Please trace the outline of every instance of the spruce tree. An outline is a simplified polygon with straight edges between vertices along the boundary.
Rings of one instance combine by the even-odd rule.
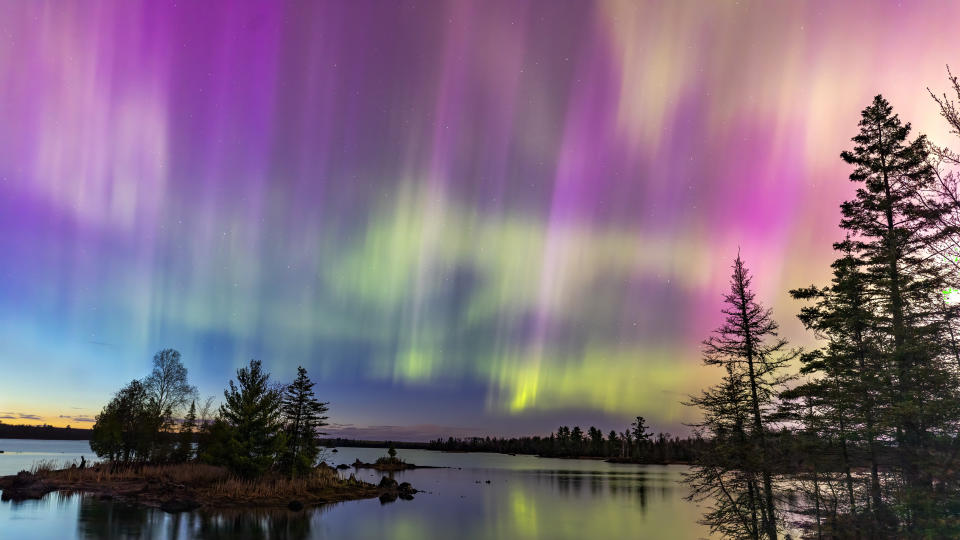
[[[777,539],[777,517],[774,503],[773,472],[773,456],[769,433],[769,425],[775,412],[777,389],[789,379],[783,372],[784,367],[798,356],[799,352],[788,348],[788,341],[778,336],[778,324],[773,320],[771,311],[756,301],[751,285],[752,279],[739,254],[734,261],[730,292],[724,295],[724,323],[705,342],[704,364],[725,367],[727,375],[722,386],[691,401],[718,419],[706,426],[717,429],[731,425],[726,408],[742,413],[741,406],[747,407],[747,426],[732,424],[747,438],[740,444],[748,444],[752,447],[741,463],[744,474],[755,471],[759,474],[761,484],[758,489],[748,478],[745,482],[748,500],[752,500],[759,511],[759,530],[770,540]],[[732,391],[743,387],[745,394]],[[733,401],[724,404],[723,397]]]
[[[319,450],[317,438],[320,428],[326,426],[328,403],[317,400],[313,388],[315,384],[308,378],[306,369],[298,366],[298,375],[294,382],[286,388],[283,396],[282,407],[285,424],[287,446],[284,456],[284,468],[291,477],[302,475],[314,466]]]
[[[841,157],[855,168],[849,179],[859,185],[855,199],[843,203],[841,226],[850,233],[849,252],[864,265],[864,296],[876,306],[875,327],[886,337],[884,351],[885,360],[891,368],[890,379],[892,401],[890,410],[905,488],[908,526],[915,528],[931,518],[927,502],[934,480],[932,476],[934,457],[929,453],[938,438],[953,432],[957,416],[957,383],[954,371],[947,368],[944,356],[950,351],[945,341],[948,330],[939,296],[945,287],[946,270],[930,249],[955,232],[941,225],[951,206],[928,196],[936,187],[934,171],[929,161],[928,144],[923,135],[909,141],[911,125],[902,123],[883,96],[876,96],[870,106],[863,110],[853,150],[842,152]]]

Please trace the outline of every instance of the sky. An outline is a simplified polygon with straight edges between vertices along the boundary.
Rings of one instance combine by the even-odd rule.
[[[701,364],[700,343],[721,321],[720,304],[738,250],[755,276],[754,286],[791,341],[809,346],[788,289],[828,281],[841,202],[854,194],[839,153],[849,147],[861,110],[880,92],[903,118],[941,144],[955,144],[926,89],[947,90],[946,64],[960,65],[959,4],[938,2],[719,2],[563,1],[137,2],[0,2],[0,422],[87,426],[119,386],[147,374],[154,351],[176,347],[201,395],[219,396],[237,368],[257,357],[279,382],[290,381],[303,364],[331,406],[332,433],[365,438],[426,439],[442,436],[545,434],[561,424],[624,430],[633,416],[644,415],[655,430],[678,433],[697,414],[680,402],[721,375]]]

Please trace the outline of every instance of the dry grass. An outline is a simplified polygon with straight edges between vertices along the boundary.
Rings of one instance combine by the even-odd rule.
[[[52,466],[52,462],[41,462],[34,466],[34,473],[47,477],[55,477],[59,480],[67,482],[93,482],[98,483],[132,481],[148,481],[189,485],[203,485],[222,480],[229,477],[229,473],[225,468],[196,463],[182,464],[131,466],[119,466],[97,465],[83,469],[75,468],[68,468],[57,470]]]
[[[220,507],[253,503],[265,506],[284,506],[291,500],[318,503],[378,496],[379,487],[358,480],[354,475],[342,480],[335,469],[321,465],[302,478],[291,479],[273,473],[256,479],[245,479],[234,476],[226,468],[196,463],[160,465],[118,466],[99,464],[84,468],[74,467],[59,469],[54,461],[41,461],[32,466],[32,472],[43,478],[59,490],[107,493],[112,496],[156,504],[174,498],[199,501],[203,504]]]
[[[327,468],[316,468],[309,476],[292,479],[281,476],[264,477],[254,480],[230,477],[215,484],[209,489],[209,494],[215,497],[222,497],[232,499],[259,499],[305,497],[318,492],[363,486],[363,482],[358,481],[352,474],[347,480],[340,479],[336,472]]]
[[[30,472],[36,475],[46,475],[60,468],[55,460],[50,459],[48,460],[40,460],[34,463],[31,467]]]

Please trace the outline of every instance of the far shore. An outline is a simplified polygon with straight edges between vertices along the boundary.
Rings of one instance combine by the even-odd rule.
[[[619,457],[590,456],[544,455],[534,453],[494,452],[481,450],[463,449],[450,450],[432,447],[433,443],[427,442],[363,440],[335,438],[326,438],[318,441],[321,445],[334,451],[337,447],[348,448],[380,448],[385,449],[392,445],[399,450],[408,450],[412,449],[461,454],[482,453],[489,453],[513,456],[523,455],[547,458],[604,461],[609,463],[647,465],[690,465],[689,461],[672,459],[664,461]],[[64,428],[43,428],[36,426],[5,426],[9,427],[30,427],[29,433],[49,435],[36,437],[25,436],[29,431],[18,432],[23,436],[0,436],[0,440],[6,438],[16,440],[62,440],[67,441],[88,439],[85,435],[89,430],[73,429],[68,438],[59,436],[69,432]],[[392,466],[364,463],[358,468],[367,468],[387,472],[420,468],[431,468],[428,466],[420,466],[409,464],[402,466]],[[8,449],[0,448],[0,453]]]

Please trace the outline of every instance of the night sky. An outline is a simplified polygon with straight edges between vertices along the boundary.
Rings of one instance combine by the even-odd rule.
[[[942,144],[954,143],[925,87],[946,90],[946,63],[960,68],[959,4],[819,2],[353,1],[336,2],[5,2],[0,5],[0,420],[85,427],[116,389],[148,371],[155,350],[177,347],[202,395],[217,395],[248,359],[261,359],[277,381],[290,381],[301,364],[312,374],[339,433],[350,436],[421,439],[442,435],[547,433],[561,423],[623,430],[631,416],[644,415],[655,430],[676,431],[696,413],[679,403],[720,374],[700,365],[699,344],[720,321],[720,303],[738,248],[754,275],[757,292],[797,344],[809,344],[786,290],[828,280],[841,202],[854,194],[839,152],[850,147],[861,109],[882,92],[904,119]]]

